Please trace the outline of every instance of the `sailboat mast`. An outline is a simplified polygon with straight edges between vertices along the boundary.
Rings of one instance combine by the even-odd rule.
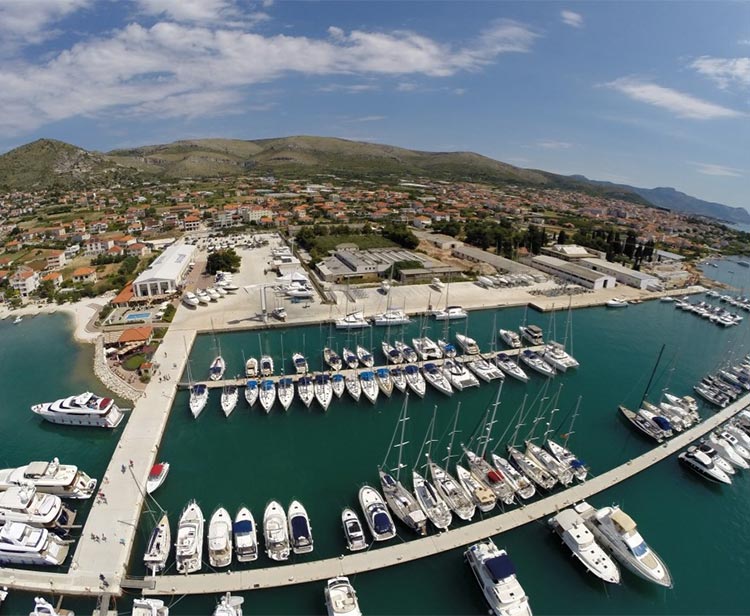
[[[451,433],[450,434],[450,439],[447,447],[445,459],[444,457],[443,461],[446,468],[450,461],[453,444],[455,437],[461,405],[461,403],[459,400],[456,410],[454,414],[454,419]]]
[[[497,411],[500,402],[500,398],[503,386],[503,381],[501,381],[499,386],[493,406],[492,413],[489,421],[485,427],[484,441],[478,454],[483,459],[490,440],[490,436],[494,425]]]
[[[574,412],[571,419],[570,427],[567,433],[565,434],[563,442],[563,447],[567,448],[567,444],[570,437],[574,432],[573,429],[574,423],[579,411],[579,408],[582,397],[583,396],[579,395]]]
[[[549,419],[546,424],[546,428],[543,434],[542,439],[542,443],[545,443],[549,434],[553,431],[552,426],[554,415],[559,409],[558,406],[559,397],[563,386],[563,384],[561,383],[553,401],[553,407],[550,413]]]
[[[400,471],[402,467],[403,448],[407,442],[404,440],[405,434],[405,426],[408,418],[407,413],[407,408],[409,393],[407,392],[404,403],[400,420],[401,424],[401,428],[400,441],[398,445],[398,461],[396,469],[396,481],[398,481],[400,476]]]
[[[651,385],[657,368],[659,364],[666,345],[662,343],[662,346],[658,355],[657,359],[642,397],[639,406],[641,406],[646,398],[648,394]]]
[[[525,405],[529,394],[525,394],[522,403],[519,413],[518,422],[515,427],[515,428],[511,442],[511,445],[514,446],[520,429],[524,424],[523,424]]]

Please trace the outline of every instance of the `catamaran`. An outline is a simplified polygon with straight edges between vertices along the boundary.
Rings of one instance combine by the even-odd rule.
[[[376,381],[373,371],[369,370],[366,370],[361,372],[359,376],[361,385],[362,392],[371,403],[375,404],[377,400],[379,392],[379,387]]]
[[[348,330],[353,329],[361,329],[370,327],[370,323],[365,319],[363,311],[357,311],[348,314],[344,317],[336,320],[335,325],[337,329],[344,329]]]
[[[239,398],[237,386],[229,384],[224,386],[222,389],[221,400],[221,408],[227,418],[230,415],[236,407]]]
[[[258,559],[258,551],[257,528],[252,514],[249,509],[242,506],[235,517],[232,529],[233,533],[235,552],[238,562],[250,562]]]
[[[298,396],[305,406],[309,408],[315,396],[313,379],[310,376],[306,375],[297,380],[297,392]]]
[[[209,523],[208,534],[208,552],[209,564],[215,568],[226,567],[230,565],[232,560],[232,520],[227,510],[220,506],[212,515]]]
[[[171,532],[168,517],[164,514],[151,533],[143,559],[145,567],[150,570],[152,575],[155,575],[164,569],[171,549]]]
[[[258,381],[255,379],[251,379],[247,381],[244,394],[245,399],[248,405],[251,407],[255,404],[258,398],[259,392]]]
[[[463,363],[466,367],[478,377],[487,383],[497,379],[504,379],[505,375],[499,368],[491,363],[483,357],[479,357]]]
[[[269,413],[276,399],[276,387],[274,382],[269,379],[263,379],[260,384],[259,391],[259,397],[260,403],[265,412]]]
[[[293,379],[285,376],[278,380],[277,385],[277,397],[284,410],[288,410],[294,398],[294,392],[295,392]]]
[[[312,535],[312,531],[309,517],[303,505],[298,500],[293,500],[290,505],[288,511],[288,518],[289,532],[292,550],[294,554],[303,554],[312,552],[314,547]]]
[[[433,359],[442,359],[442,352],[436,343],[428,337],[420,337],[418,338],[413,338],[412,342],[414,349],[421,360],[426,361]]]
[[[368,527],[375,541],[383,541],[391,539],[397,534],[391,517],[380,494],[373,488],[367,485],[360,487],[358,497]]]
[[[33,485],[39,492],[56,495],[63,498],[80,499],[88,499],[94,492],[97,485],[97,480],[90,477],[76,466],[60,464],[58,457],[48,461],[34,461],[19,467],[0,470],[0,491],[13,487],[17,487],[27,484]]]
[[[352,509],[347,507],[342,512],[341,519],[347,544],[348,551],[360,551],[366,549],[369,545],[367,540],[361,523],[358,516]]]
[[[101,397],[89,392],[85,392],[78,395],[62,398],[52,402],[38,404],[31,407],[31,411],[40,416],[47,421],[58,424],[101,427],[113,429],[119,425],[124,416],[123,412],[111,398]]]
[[[333,397],[333,389],[330,377],[324,373],[317,373],[314,378],[314,392],[315,398],[323,410],[326,412]]]
[[[437,321],[453,320],[464,319],[468,317],[468,313],[461,306],[457,306],[448,306],[444,309],[436,310],[431,313]]]
[[[202,512],[194,499],[186,507],[181,514],[178,526],[176,545],[176,567],[178,572],[187,574],[199,571],[202,566],[203,538],[205,521]]]
[[[276,501],[271,501],[267,506],[264,513],[264,536],[267,556],[272,560],[277,561],[284,561],[288,559],[290,555],[290,544],[287,525],[287,517],[281,505]]]
[[[479,382],[475,376],[470,372],[460,363],[453,359],[446,359],[442,366],[442,373],[448,380],[455,389],[461,391],[466,388],[479,386]]]
[[[372,317],[372,323],[377,326],[381,326],[402,325],[410,323],[410,319],[403,310],[397,309],[389,309],[382,313],[376,314]]]

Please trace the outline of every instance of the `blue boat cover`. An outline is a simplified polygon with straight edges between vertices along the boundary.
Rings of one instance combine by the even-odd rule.
[[[338,373],[334,375],[333,374],[332,379],[334,381],[340,381],[344,380],[344,376]]]
[[[306,539],[310,539],[310,533],[309,526],[305,517],[300,515],[298,515],[291,518],[291,524],[292,536],[295,541],[302,538]]]
[[[249,520],[241,520],[233,524],[233,532],[242,534],[247,533],[251,533],[253,530],[253,523]]]
[[[194,384],[193,389],[196,393],[200,394],[204,393],[206,389],[206,385],[204,384]]]
[[[411,364],[410,364],[405,367],[405,372],[408,374],[412,374],[417,373],[418,369],[415,365]]]
[[[376,371],[378,375],[378,376],[385,377],[389,375],[390,374],[387,368],[378,368]]]
[[[270,380],[264,380],[261,384],[262,389],[264,390],[268,390],[273,389],[274,385],[274,383]]]
[[[497,356],[497,358],[503,361],[505,361],[509,359],[509,357],[507,354],[503,353],[499,353]]]
[[[257,381],[255,380],[248,380],[246,386],[246,387],[250,389],[254,389],[257,388]]]
[[[428,372],[432,373],[437,371],[437,366],[433,363],[426,363],[428,364],[424,364],[423,369]]]
[[[373,525],[375,529],[376,533],[381,534],[391,532],[393,527],[387,514],[383,511],[379,511],[374,514],[373,520]]]
[[[672,430],[671,423],[664,417],[657,414],[654,418],[654,422],[663,430],[667,431]]]
[[[484,563],[487,569],[493,577],[494,582],[498,582],[507,578],[516,573],[516,569],[509,556],[504,554],[487,560]]]
[[[585,466],[585,462],[581,460],[576,459],[572,461],[571,465],[573,469],[579,469],[584,467]]]

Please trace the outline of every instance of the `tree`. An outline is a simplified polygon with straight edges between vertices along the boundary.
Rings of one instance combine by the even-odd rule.
[[[382,236],[387,238],[405,248],[410,249],[416,248],[419,244],[419,240],[413,232],[407,228],[405,224],[401,223],[388,223],[383,229]]]
[[[631,230],[632,231],[628,231],[625,243],[623,250],[623,254],[630,259],[632,259],[636,248],[636,237],[635,232]]]
[[[210,254],[207,260],[206,271],[212,275],[219,271],[232,272],[238,272],[242,258],[232,249],[219,250]]]
[[[51,280],[43,280],[38,289],[38,294],[40,298],[49,299],[53,299],[56,293],[56,288],[54,282]]]
[[[561,245],[566,244],[567,240],[567,235],[565,231],[566,230],[561,230],[558,235],[557,242],[557,244]]]

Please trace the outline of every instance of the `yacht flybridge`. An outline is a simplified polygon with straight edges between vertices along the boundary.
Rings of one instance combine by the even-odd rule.
[[[500,337],[505,344],[509,347],[513,349],[519,349],[523,346],[519,335],[512,331],[513,330],[500,329],[499,332]]]
[[[49,422],[68,425],[91,426],[107,428],[117,428],[124,416],[123,411],[116,405],[113,399],[98,396],[90,392],[85,392],[78,395],[59,399],[53,402],[42,403],[32,406],[31,410]]]
[[[490,613],[496,616],[532,616],[528,598],[525,593],[516,576],[516,569],[505,550],[498,549],[491,539],[470,546],[463,554],[471,569],[490,608]]]
[[[540,346],[544,344],[543,333],[540,327],[533,325],[524,325],[519,327],[520,334],[522,339],[531,345],[536,346]]]
[[[51,462],[35,461],[20,467],[0,470],[0,491],[30,483],[40,492],[59,496],[63,498],[80,499],[87,499],[93,494],[97,484],[97,480],[93,479],[73,465],[61,465],[58,458],[54,458]]]
[[[0,493],[0,525],[15,521],[53,529],[67,530],[72,522],[74,514],[62,504],[61,498],[55,495],[38,493],[35,486],[28,484],[17,487],[11,487]]]

